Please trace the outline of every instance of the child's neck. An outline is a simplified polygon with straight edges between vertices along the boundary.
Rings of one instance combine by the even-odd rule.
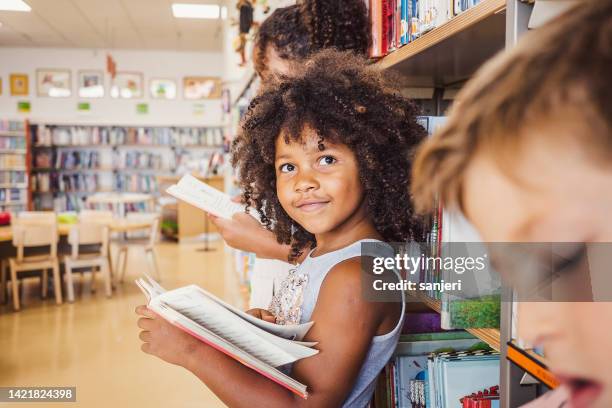
[[[343,248],[357,241],[364,239],[375,239],[382,240],[382,236],[377,231],[373,223],[366,212],[365,202],[346,220],[338,226],[332,230],[327,232],[315,235],[316,243],[316,248],[312,255],[317,256]]]

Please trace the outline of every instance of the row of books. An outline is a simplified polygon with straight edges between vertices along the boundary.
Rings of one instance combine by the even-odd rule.
[[[61,150],[56,152],[46,151],[38,151],[34,153],[33,158],[35,168],[50,168],[71,170],[78,169],[117,169],[145,169],[167,171],[171,171],[176,165],[176,155],[150,152],[145,152],[138,150],[123,150],[119,152],[115,152],[98,150]]]
[[[479,3],[482,0],[369,0],[372,34],[372,42],[371,57],[382,57],[419,37],[429,31],[443,24],[455,16]]]
[[[27,199],[27,192],[25,189],[13,188],[0,188],[0,203],[4,203],[25,202]]]
[[[457,332],[415,334],[401,336],[396,355],[387,365],[377,382],[374,399],[375,408],[389,407],[402,408],[444,408],[448,407],[491,408],[499,408],[499,354],[465,332]]]
[[[23,121],[8,120],[4,119],[6,120],[0,120],[0,132],[20,132],[25,130],[25,122]]]
[[[26,149],[26,139],[22,137],[1,137],[0,135],[0,149]]]
[[[155,175],[147,174],[115,174],[113,187],[114,191],[127,191],[132,192],[153,193],[158,192],[158,187],[157,178]]]
[[[50,192],[57,193],[81,193],[105,191],[153,193],[158,191],[157,176],[149,174],[69,174],[47,173],[39,173],[31,175],[31,181],[32,191],[39,193],[46,193]]]
[[[193,173],[207,175],[215,175],[221,173],[221,168],[225,162],[223,154],[219,151],[209,152],[204,152],[196,150],[186,151],[176,155],[176,172],[179,174]]]
[[[102,145],[117,146],[121,145],[188,146],[219,146],[223,144],[223,132],[221,128],[215,127],[198,128],[194,127],[129,127],[107,126],[66,126],[44,125],[33,125],[32,130],[34,145],[43,146]]]
[[[466,283],[459,294],[441,290],[434,285],[444,282],[450,282],[457,281],[457,275],[453,269],[445,268],[438,264],[423,266],[413,278],[429,287],[421,293],[429,298],[439,302],[440,306],[441,325],[442,329],[484,328],[499,328],[501,309],[501,283],[490,267],[479,273],[478,282]],[[452,257],[450,252],[455,251],[457,247],[451,248],[452,243],[470,243],[475,246],[481,241],[480,237],[473,227],[458,213],[444,211],[441,205],[437,204],[429,220],[428,232],[424,238],[430,252],[428,256],[441,258]],[[446,121],[446,117],[424,116],[417,119],[430,136],[439,130]]]
[[[106,184],[108,190],[112,182],[112,178],[96,174],[69,174],[47,173],[38,173],[32,175],[30,179],[33,192],[41,193],[48,192],[94,192],[105,189],[101,182],[102,177],[111,179]]]
[[[87,197],[79,194],[63,194],[59,195],[39,195],[34,197],[33,202],[36,209],[43,210],[51,210],[56,212],[73,211],[78,212],[84,209],[89,209],[93,206],[87,204]],[[137,203],[135,204],[125,204],[125,212],[144,212],[148,211],[145,203]],[[102,210],[116,211],[116,208],[111,205],[104,205],[100,204],[95,206],[95,209]]]
[[[26,184],[26,177],[25,172],[21,171],[2,171],[0,174],[0,184]]]
[[[70,170],[75,169],[97,169],[101,168],[103,163],[100,151],[90,151],[76,150],[74,151],[61,151],[56,154],[54,160],[54,168]]]
[[[140,169],[144,169],[167,170],[175,167],[175,159],[174,155],[167,155],[159,153],[144,152],[137,150],[125,150],[113,157],[113,167],[125,169],[131,169],[135,168]]]
[[[25,155],[21,154],[0,154],[0,168],[8,169],[13,168],[25,168],[26,164],[26,159]]]

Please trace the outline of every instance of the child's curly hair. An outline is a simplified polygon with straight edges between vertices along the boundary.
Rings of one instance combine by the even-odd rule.
[[[255,68],[260,74],[266,70],[266,53],[268,46],[273,46],[280,58],[299,61],[322,49],[335,48],[340,51],[352,51],[356,54],[366,56],[371,42],[371,32],[369,27],[368,12],[363,0],[304,0],[295,5],[277,9],[262,23],[257,35],[254,50],[254,56]]]
[[[289,261],[295,261],[305,248],[312,248],[315,243],[314,236],[295,223],[282,208],[276,194],[275,143],[282,130],[286,141],[298,141],[305,126],[312,128],[320,136],[319,149],[326,140],[347,145],[356,155],[369,215],[379,233],[388,241],[402,241],[422,238],[423,225],[415,215],[409,194],[411,158],[413,150],[425,135],[425,130],[416,121],[416,107],[397,90],[397,79],[392,79],[375,67],[366,65],[366,61],[350,53],[327,50],[316,55],[303,66],[302,71],[290,79],[277,79],[267,84],[253,100],[242,123],[242,132],[235,140],[232,147],[232,164],[238,169],[244,201],[259,212],[266,228],[274,232],[279,243],[292,245]]]

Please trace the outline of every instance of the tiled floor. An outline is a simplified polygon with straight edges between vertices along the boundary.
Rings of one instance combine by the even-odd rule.
[[[30,279],[26,287],[26,295],[20,312],[12,312],[10,305],[0,305],[0,386],[77,386],[77,403],[66,403],[61,406],[80,407],[220,407],[224,406],[202,383],[184,369],[170,365],[141,352],[134,308],[144,302],[144,297],[132,282],[146,266],[144,255],[134,250],[130,255],[125,282],[117,288],[110,300],[103,296],[101,282],[97,284],[98,290],[95,294],[88,293],[90,274],[85,273],[85,286],[77,285],[76,301],[72,304],[55,305],[51,296],[44,301],[39,298],[39,279]],[[172,288],[194,283],[243,308],[237,279],[230,267],[231,261],[220,243],[216,244],[214,252],[199,252],[199,246],[163,243],[158,246],[158,251],[163,287]],[[40,407],[50,405],[20,403],[19,407]],[[9,405],[0,403],[0,408]]]

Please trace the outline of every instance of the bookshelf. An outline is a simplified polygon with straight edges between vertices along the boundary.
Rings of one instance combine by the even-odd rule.
[[[432,88],[432,98],[434,102],[436,115],[443,115],[442,95],[449,90],[454,91],[470,78],[481,65],[501,50],[513,47],[522,33],[526,32],[533,5],[521,0],[481,0],[479,3],[380,58],[377,63],[381,68],[395,71],[405,78],[406,86],[417,88]],[[545,359],[529,350],[524,350],[511,341],[512,325],[512,302],[501,302],[500,329],[466,329],[470,333],[479,338],[501,353],[500,368],[500,400],[502,408],[509,408],[519,406],[532,400],[536,395],[534,387],[521,387],[521,380],[525,373],[529,373],[543,384],[550,387],[555,381],[548,370]],[[419,295],[419,300],[432,309],[440,313],[441,301]]]
[[[28,186],[29,173],[28,132],[28,122],[21,120],[0,120],[0,211],[6,211],[14,213],[29,209],[30,198]]]
[[[204,166],[211,164],[214,155],[220,154],[223,146],[223,131],[221,126],[154,126],[36,123],[30,126],[32,152],[30,184],[35,210],[81,210],[89,196],[98,193],[145,193],[160,196],[158,177],[179,175],[189,172],[205,172]]]
[[[467,80],[480,65],[504,48],[505,40],[505,20],[506,0],[482,0],[481,2],[449,20],[440,26],[425,33],[413,41],[390,53],[377,62],[383,69],[392,69],[401,73],[413,87],[436,87],[445,86]]]

